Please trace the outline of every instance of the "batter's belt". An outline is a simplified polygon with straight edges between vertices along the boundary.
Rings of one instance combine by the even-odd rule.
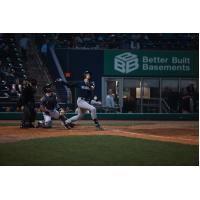
[[[90,103],[91,101],[92,100],[82,97],[77,97],[80,99]]]

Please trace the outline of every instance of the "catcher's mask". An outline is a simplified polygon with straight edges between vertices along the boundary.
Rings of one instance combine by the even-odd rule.
[[[50,84],[46,84],[43,88],[43,92],[45,93],[49,93],[53,92],[53,90]]]
[[[32,79],[28,81],[30,82],[32,86],[37,86],[37,80],[36,79]]]

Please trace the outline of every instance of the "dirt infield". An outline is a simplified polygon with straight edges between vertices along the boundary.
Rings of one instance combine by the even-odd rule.
[[[103,126],[105,130],[103,131],[96,131],[91,121],[83,121],[77,124],[73,129],[69,130],[64,129],[60,124],[61,123],[56,122],[53,128],[49,129],[40,129],[42,128],[34,129],[21,129],[17,126],[16,121],[0,121],[0,143],[17,142],[17,141],[26,140],[37,138],[56,137],[62,136],[95,135],[111,135],[128,137],[135,138],[140,138],[150,140],[173,142],[185,144],[199,145],[199,127],[197,121],[113,121],[107,120],[109,121],[102,121]]]

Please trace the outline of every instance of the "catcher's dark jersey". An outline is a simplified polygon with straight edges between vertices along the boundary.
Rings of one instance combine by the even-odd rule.
[[[44,106],[45,108],[49,110],[53,110],[57,108],[57,97],[55,93],[54,92],[51,96],[47,96],[46,93],[40,100],[40,105]]]

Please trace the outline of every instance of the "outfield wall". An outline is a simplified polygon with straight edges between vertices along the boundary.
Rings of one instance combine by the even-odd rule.
[[[166,114],[160,113],[156,114],[148,113],[98,113],[98,117],[99,119],[108,120],[167,120],[199,120],[199,115],[198,113],[192,114],[186,114],[178,113]],[[0,120],[20,120],[22,116],[22,113],[18,112],[0,112]],[[42,113],[37,113],[37,119],[42,119]],[[84,118],[85,119],[90,119],[90,114],[86,114]],[[72,113],[68,113],[67,116],[70,117],[76,114]]]

